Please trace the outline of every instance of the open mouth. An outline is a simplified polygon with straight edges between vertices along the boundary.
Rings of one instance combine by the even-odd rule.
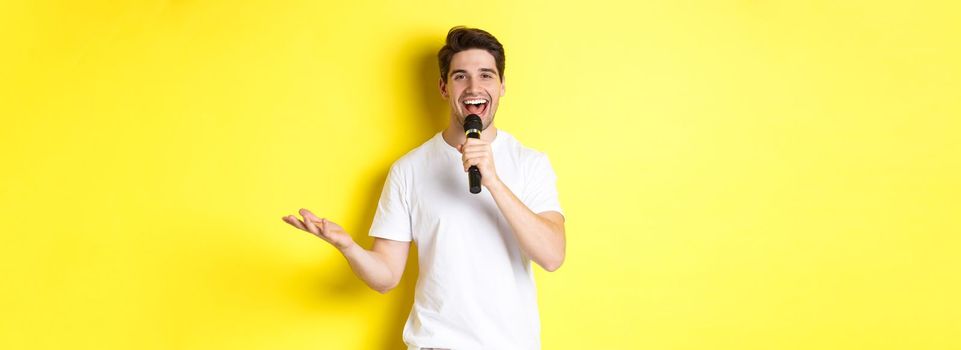
[[[486,112],[489,104],[489,100],[482,98],[470,98],[466,99],[462,102],[465,107],[465,110],[470,114],[475,114],[479,116]]]

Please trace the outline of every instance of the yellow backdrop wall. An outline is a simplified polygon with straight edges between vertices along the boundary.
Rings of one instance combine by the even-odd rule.
[[[955,1],[678,1],[659,3],[593,1],[383,2],[357,1],[13,1],[0,3],[0,153],[0,279],[0,349],[398,349],[417,269],[409,268],[403,286],[384,296],[364,287],[333,247],[280,221],[303,206],[341,223],[363,243],[389,164],[446,125],[446,109],[436,89],[436,54],[449,27],[462,24],[488,29],[506,45],[506,93],[496,124],[552,158],[567,219],[568,257],[557,273],[537,272],[544,349],[961,349],[961,200],[961,83],[961,6]]]

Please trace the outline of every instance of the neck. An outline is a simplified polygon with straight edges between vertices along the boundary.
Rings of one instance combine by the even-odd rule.
[[[443,131],[442,136],[445,142],[452,147],[456,147],[466,142],[466,136],[462,126],[455,123],[450,123],[450,125]],[[487,129],[481,132],[480,139],[491,143],[497,135],[497,129],[492,123]]]

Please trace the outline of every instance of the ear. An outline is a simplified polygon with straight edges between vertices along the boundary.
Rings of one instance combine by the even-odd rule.
[[[503,97],[506,93],[506,84],[504,80],[502,80],[501,85],[500,92],[500,96]]]
[[[449,99],[448,98],[448,95],[446,89],[446,84],[442,78],[438,78],[438,85],[440,93],[445,100]]]

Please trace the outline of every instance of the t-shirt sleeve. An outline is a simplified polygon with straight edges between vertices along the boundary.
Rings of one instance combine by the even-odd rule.
[[[529,209],[535,213],[539,213],[547,211],[556,211],[563,215],[564,213],[559,203],[558,194],[556,187],[556,176],[546,154],[538,153],[532,162],[528,175],[528,179],[524,194],[522,201],[527,205]]]
[[[368,236],[383,238],[398,241],[412,241],[412,235],[407,185],[407,174],[395,163],[391,167],[384,185]]]

